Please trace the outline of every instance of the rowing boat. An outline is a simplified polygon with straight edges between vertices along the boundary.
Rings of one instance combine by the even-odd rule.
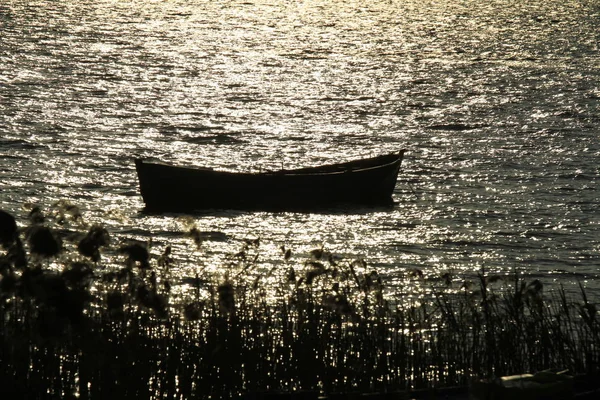
[[[279,211],[296,210],[311,210],[342,206],[381,206],[393,204],[392,194],[394,190],[405,150],[399,152],[346,162],[311,167],[254,173],[221,171],[209,168],[178,166],[136,158],[135,163],[141,194],[147,211],[169,211],[180,212],[211,209],[259,210],[275,210]]]

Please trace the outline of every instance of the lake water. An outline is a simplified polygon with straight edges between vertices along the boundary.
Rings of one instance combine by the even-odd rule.
[[[152,253],[159,254],[167,243],[173,244],[179,278],[193,276],[198,268],[219,271],[241,247],[244,239],[261,237],[259,269],[282,263],[280,245],[293,249],[293,260],[300,262],[318,245],[346,259],[365,258],[369,269],[378,269],[393,291],[408,284],[408,270],[420,268],[430,286],[446,271],[453,271],[456,280],[473,279],[480,268],[505,274],[515,268],[551,286],[560,283],[575,291],[579,281],[593,294],[600,294],[600,192],[600,1],[516,0],[346,0],[151,1],[81,0],[43,1],[4,0],[0,6],[0,207],[26,220],[25,202],[49,207],[62,198],[79,206],[88,222],[103,222],[117,241],[153,238]],[[390,211],[315,214],[213,211],[196,214],[183,223],[181,214],[145,215],[132,159],[142,155],[180,164],[249,171],[316,165],[397,151],[408,149],[394,195],[398,204]],[[206,241],[196,250],[181,233],[190,222],[206,233]]]

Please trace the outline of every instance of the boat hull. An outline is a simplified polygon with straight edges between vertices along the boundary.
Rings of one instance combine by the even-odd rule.
[[[392,198],[404,151],[398,153],[344,163],[307,168],[260,173],[235,173],[202,168],[190,168],[150,162],[139,159],[135,160],[141,194],[148,211],[170,211],[179,212],[210,209],[263,210],[312,210],[346,205],[381,206],[394,204]]]

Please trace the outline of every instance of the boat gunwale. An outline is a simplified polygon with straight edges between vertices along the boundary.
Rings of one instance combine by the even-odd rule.
[[[403,149],[397,152],[382,155],[366,159],[353,160],[341,163],[327,164],[311,167],[303,167],[289,170],[285,169],[273,171],[257,172],[239,172],[219,170],[208,167],[174,165],[159,161],[148,161],[142,158],[136,158],[135,163],[136,167],[151,166],[181,170],[197,173],[203,173],[229,175],[254,177],[287,176],[293,177],[300,176],[323,176],[340,175],[365,171],[387,168],[394,164],[398,164],[402,162],[405,150]],[[380,158],[392,157],[396,157],[392,161],[385,163],[372,165],[365,167],[351,167],[343,169],[345,165],[349,165],[356,163],[374,161]],[[319,172],[320,169],[329,168],[335,168],[337,167],[341,168],[339,170]],[[310,171],[314,169],[314,173]],[[307,171],[305,172],[297,172],[299,171]]]

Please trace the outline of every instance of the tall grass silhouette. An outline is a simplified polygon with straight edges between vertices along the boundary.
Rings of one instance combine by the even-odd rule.
[[[430,390],[467,385],[474,379],[545,370],[553,368],[594,377],[600,373],[600,328],[596,308],[581,286],[579,298],[570,297],[563,288],[545,295],[541,281],[529,280],[515,271],[504,276],[492,276],[481,270],[473,286],[447,274],[437,281],[445,283],[426,301],[396,301],[388,296],[384,280],[363,260],[342,260],[319,247],[304,257],[296,257],[291,248],[281,247],[282,264],[270,270],[257,272],[261,240],[247,240],[232,258],[237,260],[235,268],[226,266],[217,277],[203,270],[189,280],[194,288],[185,300],[175,303],[171,300],[170,270],[174,263],[169,245],[157,255],[143,243],[117,244],[104,226],[83,226],[80,213],[55,213],[54,217],[43,216],[39,207],[25,227],[19,227],[11,214],[0,210],[0,394],[32,399],[60,398],[105,399],[117,393],[124,398],[164,399],[227,398],[266,392],[301,393],[314,398],[319,395]],[[63,223],[70,217],[82,226],[81,237],[74,246],[63,246],[56,223]],[[118,259],[118,268],[105,268],[103,253],[112,251]],[[191,237],[198,246],[198,233],[193,226],[181,237]],[[408,270],[407,277],[424,280],[422,272]]]

